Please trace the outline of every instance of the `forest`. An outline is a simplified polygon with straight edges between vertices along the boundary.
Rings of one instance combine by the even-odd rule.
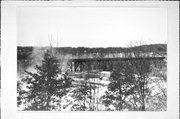
[[[149,45],[145,45],[130,47],[109,47],[105,48],[101,47],[94,48],[82,47],[53,47],[58,53],[63,55],[70,54],[73,56],[80,56],[84,54],[98,54],[96,53],[102,54],[119,53],[124,53],[134,51],[149,52],[162,53],[166,53],[167,45],[165,44],[153,44]],[[22,46],[18,46],[17,48],[17,52],[18,60],[25,59],[27,59],[32,53],[34,49],[38,48],[39,47]],[[39,49],[43,50],[48,48],[48,46],[46,47],[40,47]]]
[[[68,47],[64,48],[44,47],[39,49],[32,47],[18,47],[17,56],[18,54],[18,64],[17,95],[17,106],[19,111],[89,111],[166,111],[167,105],[167,65],[166,57],[164,60],[151,61],[143,59],[144,56],[137,55],[140,53],[145,52],[152,52],[161,56],[166,55],[166,44],[156,44],[154,45],[146,45],[124,48],[88,48],[82,47],[74,48]],[[68,54],[71,54],[71,58],[75,56],[81,57],[85,54],[95,54],[94,57],[98,57],[105,58],[107,54],[118,54],[124,52],[133,52],[135,57],[143,57],[139,60],[116,61],[112,71],[89,70],[88,66],[86,71],[78,72],[72,72],[62,69],[63,62],[60,58]],[[26,66],[23,62],[27,62]],[[31,60],[35,62],[32,64]]]

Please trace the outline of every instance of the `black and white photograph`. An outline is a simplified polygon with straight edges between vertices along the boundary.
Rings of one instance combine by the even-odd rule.
[[[0,95],[1,101],[0,105],[1,119],[60,119],[58,118],[67,119],[120,119],[178,119],[179,115],[179,2],[171,1],[2,1],[1,8],[1,40],[0,67],[1,73],[0,84]]]
[[[167,21],[167,11],[163,8],[141,8],[97,7],[19,7],[17,10],[17,110],[20,111],[167,111]]]

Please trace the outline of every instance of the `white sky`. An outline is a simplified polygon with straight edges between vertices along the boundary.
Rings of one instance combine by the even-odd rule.
[[[127,46],[129,42],[139,41],[143,41],[147,43],[166,43],[167,37],[167,20],[166,9],[160,8],[138,8],[100,7],[26,7],[22,7],[18,9],[18,14],[17,18],[18,22],[17,26],[18,28],[18,46],[49,46],[49,41],[52,37],[54,46],[58,39],[58,46],[63,47],[69,46],[73,47],[77,47],[81,46],[86,47],[123,47]]]

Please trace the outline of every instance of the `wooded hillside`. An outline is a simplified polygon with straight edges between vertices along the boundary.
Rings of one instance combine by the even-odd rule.
[[[125,53],[135,51],[147,52],[166,53],[167,45],[165,44],[152,44],[148,45],[144,45],[127,48],[119,47],[109,47],[105,48],[101,47],[94,48],[84,47],[54,47],[59,54],[64,55],[69,55],[67,54],[74,56],[80,56],[86,54],[95,54],[96,56],[97,52],[99,56],[106,54],[121,53]],[[27,59],[32,53],[34,49],[39,48],[40,50],[44,50],[48,48],[49,47],[26,47],[18,46],[17,48],[17,52],[18,60],[25,59]]]

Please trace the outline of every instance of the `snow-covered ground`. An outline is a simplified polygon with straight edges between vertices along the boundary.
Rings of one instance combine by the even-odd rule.
[[[96,86],[95,90],[92,90],[93,99],[94,103],[94,107],[95,106],[97,110],[97,106],[98,108],[98,110],[103,110],[105,109],[104,105],[101,104],[99,99],[104,95],[105,91],[107,91],[107,87],[110,82],[109,80],[111,73],[112,72],[107,71],[104,71],[100,72],[96,72],[96,74],[92,75],[92,72],[91,75],[88,75],[89,76],[93,77],[91,78],[88,77],[88,83],[90,83],[95,86],[96,84],[97,88]],[[149,77],[148,81],[148,88],[152,89],[151,90],[151,94],[152,96],[157,94],[160,93],[161,93],[162,89],[166,89],[166,81],[164,81],[160,80],[158,77]],[[83,72],[79,73],[75,73],[71,74],[71,78],[75,79],[73,84],[75,85],[79,84],[84,81],[87,76],[87,74],[87,72]],[[72,105],[76,103],[74,99],[70,96],[70,93],[68,94],[62,98],[62,105],[66,104],[68,99],[69,102],[72,102],[65,108],[61,108],[61,111],[70,111],[72,106]],[[23,106],[22,106],[18,109],[21,110],[25,107]],[[111,105],[110,109],[111,107],[112,109],[115,108]],[[59,78],[63,76],[61,75],[59,75]],[[73,90],[77,87],[75,87],[71,89]],[[25,85],[22,87],[25,88]]]

